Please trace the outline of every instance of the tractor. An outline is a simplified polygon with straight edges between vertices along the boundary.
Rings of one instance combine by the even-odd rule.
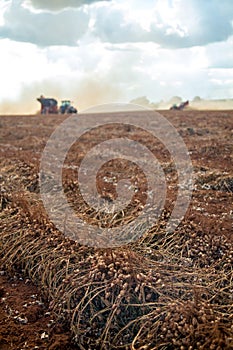
[[[59,109],[59,112],[62,114],[75,114],[77,113],[77,109],[71,105],[71,101],[69,100],[62,100],[61,105]]]

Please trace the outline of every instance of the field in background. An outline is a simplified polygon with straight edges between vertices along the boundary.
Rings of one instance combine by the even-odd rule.
[[[230,349],[232,345],[233,244],[232,231],[233,210],[232,206],[233,192],[233,111],[160,111],[176,128],[186,143],[193,163],[195,179],[193,197],[184,219],[171,237],[164,237],[164,228],[175,199],[177,190],[176,171],[167,151],[160,143],[133,129],[109,129],[109,135],[122,134],[145,144],[159,160],[166,177],[168,192],[163,215],[158,224],[142,239],[128,248],[117,249],[113,258],[109,252],[83,248],[72,242],[67,242],[48,221],[39,198],[38,174],[41,154],[50,135],[65,117],[60,115],[40,116],[0,116],[0,154],[1,178],[0,207],[1,211],[0,258],[2,264],[0,280],[0,350],[17,349],[75,349],[79,345],[69,345],[71,336],[76,335],[75,342],[81,346],[87,341],[91,349],[95,349],[94,341],[103,333],[101,340],[110,349],[109,341],[114,340],[116,346],[121,346],[114,337],[114,332],[119,332],[119,340],[125,344],[130,343],[137,334],[133,349],[147,349],[147,344],[160,344],[162,349],[188,349],[192,343],[193,348]],[[64,172],[64,186],[68,199],[78,214],[94,224],[108,225],[110,219],[88,210],[80,201],[72,169],[68,166]],[[67,164],[79,164],[86,151],[96,144],[106,139],[108,135],[100,132],[85,135],[81,145],[74,145],[67,158]],[[110,198],[115,196],[114,183],[103,181],[104,171],[110,178],[119,168],[133,177],[134,171],[125,164],[109,164],[100,172],[97,184],[103,196]],[[85,285],[90,281],[97,283],[100,278],[104,293],[95,301],[97,291],[90,290],[90,298],[87,302],[89,309],[83,307],[75,313],[75,301],[85,294]],[[117,261],[126,266],[125,274],[121,272],[121,278],[126,279],[120,288],[110,285],[111,277],[107,267]],[[130,303],[130,315],[123,315],[122,305],[115,305],[122,290],[121,304]],[[102,300],[108,313],[113,304],[117,312],[110,317],[100,313]],[[122,330],[133,319],[134,311],[139,323],[127,328],[127,332]],[[148,310],[135,311],[133,304],[147,304]],[[135,203],[128,215],[136,215],[139,209]],[[80,264],[81,274],[76,276],[73,264]],[[144,197],[139,193],[136,203],[143,202]],[[84,269],[89,269],[92,273],[86,277]],[[151,315],[143,320],[143,315],[148,311]],[[144,178],[139,185],[145,190]],[[116,280],[120,274],[115,266]],[[52,253],[54,258],[52,264],[49,257]],[[104,328],[106,319],[110,328]],[[41,261],[36,249],[45,260]],[[208,334],[210,342],[203,340]],[[83,289],[76,290],[81,282]],[[117,219],[127,220],[127,215]],[[89,327],[89,334],[83,331]],[[163,336],[154,338],[156,333]],[[93,318],[93,323],[89,322],[88,318]],[[61,273],[57,280],[54,276]],[[92,262],[88,257],[93,256]]]

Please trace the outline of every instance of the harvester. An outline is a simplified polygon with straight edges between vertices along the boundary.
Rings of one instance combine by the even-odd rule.
[[[58,109],[58,103],[56,99],[52,98],[45,98],[42,94],[39,99],[38,97],[37,100],[37,101],[41,103],[41,114],[59,114],[57,113],[64,114],[70,114],[77,113],[77,109],[71,105],[71,101],[69,100],[63,100],[60,107]]]
[[[57,114],[58,112],[58,101],[53,98],[45,98],[45,97],[41,95],[39,99],[38,97],[37,99],[41,104],[41,114]]]
[[[171,108],[170,106],[170,110],[182,110],[188,106],[189,105],[189,101],[188,100],[184,102],[183,102],[178,105],[174,104]]]

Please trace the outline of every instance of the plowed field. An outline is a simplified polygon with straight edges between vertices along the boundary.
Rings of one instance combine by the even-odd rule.
[[[195,301],[196,312],[192,311],[192,326],[182,333],[183,324],[179,325],[179,318],[175,319],[178,329],[173,329],[169,319],[158,316],[161,323],[154,328],[152,320],[146,325],[163,337],[154,339],[143,327],[143,322],[118,337],[127,349],[231,349],[233,329],[233,298],[233,239],[232,234],[233,204],[233,111],[162,111],[161,114],[165,116],[181,135],[188,149],[194,169],[194,185],[192,198],[185,216],[170,240],[163,245],[160,235],[157,248],[154,235],[163,231],[163,219],[152,231],[151,242],[146,239],[131,245],[126,255],[135,254],[135,262],[140,256],[161,265],[169,272],[173,267],[176,275],[174,293],[163,295],[166,282],[155,290],[157,294],[149,293],[142,302],[154,303],[161,299],[160,308],[166,315],[178,309],[172,303],[180,302],[182,306]],[[52,253],[51,233],[58,237],[56,229],[48,224],[49,219],[41,220],[44,214],[40,198],[38,176],[42,152],[50,135],[66,117],[58,115],[38,116],[0,116],[0,211],[1,215],[0,232],[0,301],[0,350],[17,349],[96,349],[102,347],[94,342],[99,336],[106,349],[120,345],[114,336],[127,322],[123,315],[120,322],[115,315],[111,318],[112,326],[107,331],[99,314],[101,307],[94,303],[94,293],[91,297],[95,310],[88,309],[96,323],[85,324],[79,315],[72,314],[75,307],[72,303],[66,307],[67,315],[59,303],[59,294],[50,293],[44,270],[40,279],[35,260],[30,253],[32,238],[24,248],[15,244],[18,232],[23,231],[22,235],[31,235],[37,242],[48,234],[48,243]],[[143,143],[152,151],[159,161],[165,173],[168,188],[164,212],[164,218],[169,215],[176,197],[177,187],[176,172],[168,153],[162,144],[152,139],[142,131],[114,126],[85,134],[79,144],[74,145],[67,158],[67,164],[79,164],[85,153],[95,145],[115,135],[121,135]],[[115,173],[126,173],[132,179],[137,175],[141,180],[138,193],[133,206],[128,211],[128,216],[137,215],[138,203],[144,203],[146,187],[145,178],[133,168],[124,163],[109,163],[98,173],[97,186],[102,196],[110,201],[116,197],[116,193],[113,181],[103,181],[104,176],[111,179]],[[67,166],[64,172],[64,184],[68,200],[73,206],[76,212],[92,224],[99,222],[103,225],[108,225],[112,218],[104,218],[87,209],[80,200],[80,194],[75,194],[77,183],[72,167]],[[131,293],[131,286],[135,290],[140,276],[121,287]],[[79,250],[78,244],[74,243],[74,251],[69,247],[65,257],[74,256]],[[200,316],[197,312],[203,308],[213,307],[213,311]],[[106,306],[116,305],[116,301],[111,300],[105,292]],[[92,256],[98,255],[98,249],[90,248],[90,252],[83,253]],[[162,281],[168,281],[170,272],[160,273]],[[116,296],[121,290],[112,289],[108,292]],[[204,328],[208,320],[216,328]],[[159,256],[160,247],[168,254]],[[16,237],[7,239],[15,229]],[[68,284],[72,281],[65,277],[63,282]],[[74,315],[71,327],[69,314]],[[131,308],[129,322],[134,318]],[[78,320],[83,331],[78,332]],[[22,256],[27,249],[28,259]],[[206,321],[201,322],[201,317],[208,317]],[[135,315],[141,318],[144,311]],[[101,338],[100,334],[104,330],[105,337]],[[62,294],[61,280],[58,284]],[[188,337],[194,328],[194,335]],[[97,275],[92,279],[97,283]],[[119,247],[116,254],[121,255]],[[192,273],[196,276],[189,280]],[[204,287],[205,292],[198,293]],[[159,310],[153,306],[153,312]],[[127,220],[127,216],[119,219]],[[81,298],[76,293],[75,298]]]

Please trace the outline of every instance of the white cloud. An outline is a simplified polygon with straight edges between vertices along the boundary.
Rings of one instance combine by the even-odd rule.
[[[36,8],[41,9],[58,10],[63,9],[69,7],[80,7],[84,5],[89,5],[98,1],[110,1],[108,0],[49,0],[51,1],[43,0],[29,0],[25,2]]]
[[[32,82],[37,82],[49,78],[51,79],[61,71],[65,75],[70,71],[64,61],[60,60],[52,61],[47,58],[44,50],[40,49],[34,45],[27,43],[23,43],[13,42],[7,39],[2,39],[0,42],[0,49],[1,53],[0,62],[0,71],[1,81],[5,83],[0,85],[0,96],[3,98],[10,98],[8,97],[16,98],[20,95],[22,87]]]
[[[41,12],[37,13],[31,12],[29,8],[23,6],[22,1],[13,0],[4,13],[4,25],[0,26],[0,37],[8,38],[17,41],[34,43],[40,46],[61,45],[77,45],[77,40],[82,36],[83,36],[88,29],[89,18],[83,9],[64,9],[63,11],[54,13],[50,12]]]
[[[148,23],[146,29],[138,15],[138,11],[134,10],[133,4],[130,12],[126,12],[129,6],[124,3],[120,6],[118,2],[110,7],[105,4],[97,8],[94,30],[96,36],[107,42],[117,43],[128,42],[146,42],[151,41],[159,44],[163,47],[172,48],[187,47],[205,45],[212,42],[223,41],[233,34],[233,28],[232,24],[233,18],[233,3],[229,0],[224,0],[220,2],[217,0],[208,0],[204,1],[198,0],[175,0],[171,1],[167,0],[157,0],[150,9],[148,19],[141,9],[141,17],[147,18]],[[126,13],[130,13],[129,17]]]
[[[206,48],[206,54],[208,58],[209,62],[209,67],[214,68],[233,68],[233,34],[228,40],[223,42],[210,44]]]
[[[31,42],[41,46],[58,45],[76,45],[78,40],[84,36],[92,34],[92,39],[110,43],[141,42],[153,42],[167,48],[177,48],[197,46],[203,46],[211,43],[224,41],[233,34],[233,4],[231,0],[205,0],[160,0],[143,2],[138,0],[120,0],[104,1],[82,0],[78,1],[70,0],[66,1],[60,0],[55,1],[35,0],[25,1],[21,0],[11,0],[10,5],[4,15],[5,25],[0,27],[0,36],[19,41]],[[30,3],[41,11],[34,12],[31,7],[24,6]],[[60,11],[51,12],[47,10],[55,9]],[[90,6],[81,6],[85,4]]]

